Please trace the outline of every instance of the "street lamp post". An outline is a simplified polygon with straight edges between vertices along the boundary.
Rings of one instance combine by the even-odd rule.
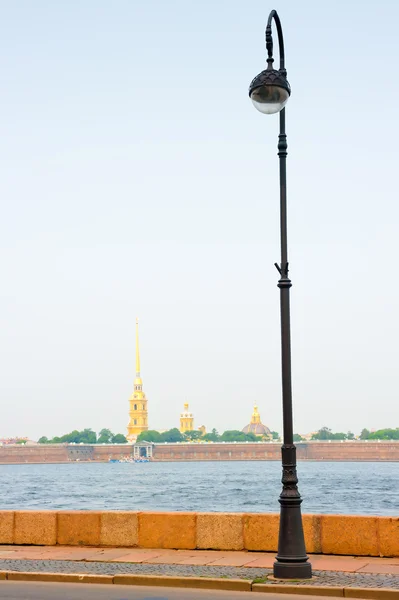
[[[301,512],[301,504],[302,500],[297,487],[296,448],[293,442],[293,426],[291,366],[290,317],[290,288],[292,284],[288,274],[286,176],[287,138],[285,128],[285,107],[291,92],[286,76],[283,37],[280,18],[274,9],[269,16],[266,29],[267,69],[254,78],[249,87],[249,95],[255,107],[264,114],[280,113],[280,131],[278,139],[278,151],[280,171],[280,221],[281,243],[281,263],[275,264],[280,276],[278,283],[280,290],[282,373],[283,433],[282,460],[282,490],[279,500],[281,506],[278,551],[273,571],[275,577],[282,579],[306,579],[312,576],[311,565],[306,554]],[[280,58],[280,69],[274,69],[272,27],[273,19],[277,28]]]

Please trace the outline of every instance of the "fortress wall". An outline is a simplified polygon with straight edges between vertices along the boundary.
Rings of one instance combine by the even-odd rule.
[[[23,445],[12,445],[0,446],[0,464],[48,463],[87,462],[94,461],[107,462],[111,459],[118,459],[133,455],[133,446],[129,445],[79,445],[46,444],[42,445],[27,446]]]
[[[225,444],[217,443],[215,444],[169,444],[155,445],[153,453],[154,459],[158,461],[225,460],[281,460],[281,443],[239,443]],[[352,461],[399,461],[399,442],[358,442],[314,442],[297,444],[297,452],[298,460]]]
[[[281,444],[239,444],[221,444],[177,444],[157,445],[154,447],[153,454],[154,459],[158,461],[181,460],[185,461],[198,460],[280,460],[281,454]]]
[[[279,515],[271,513],[256,514],[222,513],[96,511],[0,511],[0,544],[32,545],[97,546],[186,549],[277,551],[279,524]],[[306,548],[309,553],[337,555],[399,557],[399,517],[335,515],[318,515],[304,514],[303,519]]]
[[[123,457],[133,457],[133,445],[114,445],[99,445],[93,446],[93,460],[98,461],[104,461],[106,462],[111,459],[116,460],[120,459]]]
[[[298,444],[298,458],[305,460],[341,460],[354,461],[358,460],[373,461],[399,461],[399,442],[316,442],[310,443],[302,443]]]
[[[23,445],[6,445],[4,446],[0,446],[0,463],[6,464],[11,463],[17,464],[30,463],[53,463],[68,462],[68,455],[67,446],[59,445],[37,445],[33,446]]]
[[[0,464],[51,463],[97,461],[106,463],[110,460],[133,455],[133,445],[52,445],[48,444],[31,446],[17,445],[0,446]],[[223,443],[204,444],[161,444],[153,446],[153,457],[155,461],[200,461],[281,460],[281,443]],[[297,452],[298,460],[352,461],[399,461],[399,442],[310,442],[312,443],[297,443]]]

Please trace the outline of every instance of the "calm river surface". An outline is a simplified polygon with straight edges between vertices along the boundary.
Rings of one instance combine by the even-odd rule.
[[[275,512],[279,510],[278,496],[281,488],[280,479],[281,468],[278,462],[243,462],[149,463],[89,463],[22,465],[0,465],[0,509],[79,509],[193,511],[260,512]],[[299,467],[300,491],[303,497],[303,513],[335,513],[389,515],[399,515],[399,463],[300,462]]]

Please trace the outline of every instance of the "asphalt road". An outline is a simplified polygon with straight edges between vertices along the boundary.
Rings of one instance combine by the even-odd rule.
[[[231,600],[256,600],[260,595],[249,592],[240,592],[182,589],[151,587],[111,585],[55,583],[41,583],[0,581],[0,600],[50,600],[54,599],[61,600]],[[277,594],[267,594],[267,600],[309,600],[309,596]],[[325,596],[321,597],[311,595],[312,600],[325,600]]]

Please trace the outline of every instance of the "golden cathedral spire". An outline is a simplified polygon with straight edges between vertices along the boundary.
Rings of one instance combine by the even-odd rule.
[[[251,424],[254,424],[261,423],[260,415],[258,409],[258,407],[255,403],[254,407],[253,414],[252,412]]]
[[[127,439],[130,441],[135,441],[138,435],[142,432],[148,430],[148,416],[147,399],[143,389],[140,368],[139,336],[138,333],[138,320],[136,317],[136,375],[134,381],[134,390],[129,400],[129,415],[130,419],[129,422]]]
[[[136,318],[136,379],[140,379],[140,361],[139,342],[138,321],[138,318]]]

